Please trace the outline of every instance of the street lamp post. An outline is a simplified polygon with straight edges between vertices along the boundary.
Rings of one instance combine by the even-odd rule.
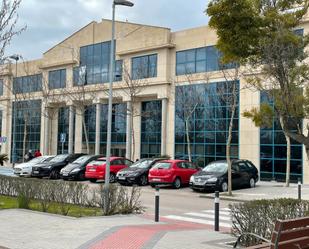
[[[12,108],[13,122],[12,129],[11,129],[13,133],[12,144],[12,164],[13,168],[14,168],[16,160],[16,124],[16,118],[15,107],[14,107],[16,100],[16,96],[14,92],[13,82],[12,84],[12,91],[14,95],[14,103],[12,100]],[[17,77],[17,64],[20,58],[20,56],[15,54],[16,55],[9,56],[10,59],[15,60],[15,77]]]
[[[115,53],[115,43],[114,39],[115,33],[115,9],[116,5],[120,5],[129,7],[133,7],[134,4],[132,2],[125,0],[114,0],[112,6],[112,36],[111,40],[110,57],[109,80],[109,86],[108,109],[108,113],[107,136],[106,158],[105,181],[105,200],[104,211],[107,212],[109,204],[109,189],[110,169],[110,165],[111,145],[111,137],[112,115],[112,111],[113,85],[114,75]]]

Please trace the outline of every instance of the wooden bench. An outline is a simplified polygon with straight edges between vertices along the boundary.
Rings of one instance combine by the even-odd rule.
[[[252,236],[265,242],[264,243],[246,248],[250,249],[294,249],[309,249],[309,217],[304,217],[300,218],[288,220],[277,220],[274,229],[271,236],[271,240],[268,240],[259,236],[255,234],[249,233],[245,233],[239,236],[239,237],[234,245],[235,249],[243,236]]]

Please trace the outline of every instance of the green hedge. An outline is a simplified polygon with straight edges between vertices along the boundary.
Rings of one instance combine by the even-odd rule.
[[[41,179],[10,177],[0,175],[0,195],[11,196],[17,196],[19,207],[28,209],[30,206],[31,200],[35,200],[39,202],[42,210],[46,212],[52,203],[59,203],[62,215],[67,215],[72,207],[72,204],[87,207],[99,207],[105,210],[104,207],[104,188],[102,184],[90,189],[87,184],[68,181],[56,181]],[[136,187],[128,188],[123,187],[116,184],[111,184],[109,191],[109,205],[106,211],[106,215],[136,213],[141,213],[144,209],[141,204],[140,200],[140,188]]]
[[[237,237],[241,234],[246,233],[253,233],[261,236],[265,238],[270,239],[274,226],[275,221],[278,219],[284,220],[288,219],[292,219],[305,216],[309,214],[309,201],[300,201],[296,199],[290,199],[282,198],[284,199],[260,200],[256,200],[243,203],[235,204],[230,205],[232,220],[232,234]],[[241,244],[245,246],[254,245],[260,242],[250,236],[245,236],[241,243]]]

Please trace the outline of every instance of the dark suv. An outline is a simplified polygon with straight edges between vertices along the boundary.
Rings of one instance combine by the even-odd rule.
[[[44,177],[48,177],[51,179],[59,179],[60,177],[60,170],[68,164],[74,161],[78,158],[84,155],[86,155],[82,153],[78,153],[74,154],[62,154],[58,155],[48,162],[47,163],[39,164],[32,168],[32,172],[31,176],[40,178]]]

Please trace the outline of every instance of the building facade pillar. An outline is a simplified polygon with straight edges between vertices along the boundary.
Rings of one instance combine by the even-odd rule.
[[[57,108],[53,108],[49,111],[51,111],[51,116],[49,124],[50,134],[49,145],[47,146],[51,149],[49,149],[49,153],[52,155],[56,155],[58,151],[58,125],[59,113],[59,109]]]
[[[50,150],[49,145],[49,124],[50,120],[49,113],[49,109],[46,104],[47,103],[42,102],[41,111],[42,112],[41,115],[41,138],[40,149],[43,155],[48,155]]]
[[[166,155],[167,153],[167,98],[163,98],[162,101],[162,112],[161,129],[161,155]]]
[[[132,157],[132,103],[133,102],[129,101],[127,103],[126,121],[126,158],[130,159],[134,159]]]
[[[80,106],[76,108],[75,119],[75,135],[74,148],[74,152],[77,153],[81,153],[84,151],[83,148],[83,125],[84,111],[84,107],[82,106]],[[71,114],[71,111],[70,112]]]
[[[73,140],[74,124],[74,107],[75,106],[71,105],[69,107],[69,132],[68,149],[68,153],[71,154],[73,153]]]
[[[95,135],[95,153],[96,155],[100,154],[100,128],[101,112],[101,107],[102,109],[101,103],[96,103],[96,124],[95,128],[96,126]]]

